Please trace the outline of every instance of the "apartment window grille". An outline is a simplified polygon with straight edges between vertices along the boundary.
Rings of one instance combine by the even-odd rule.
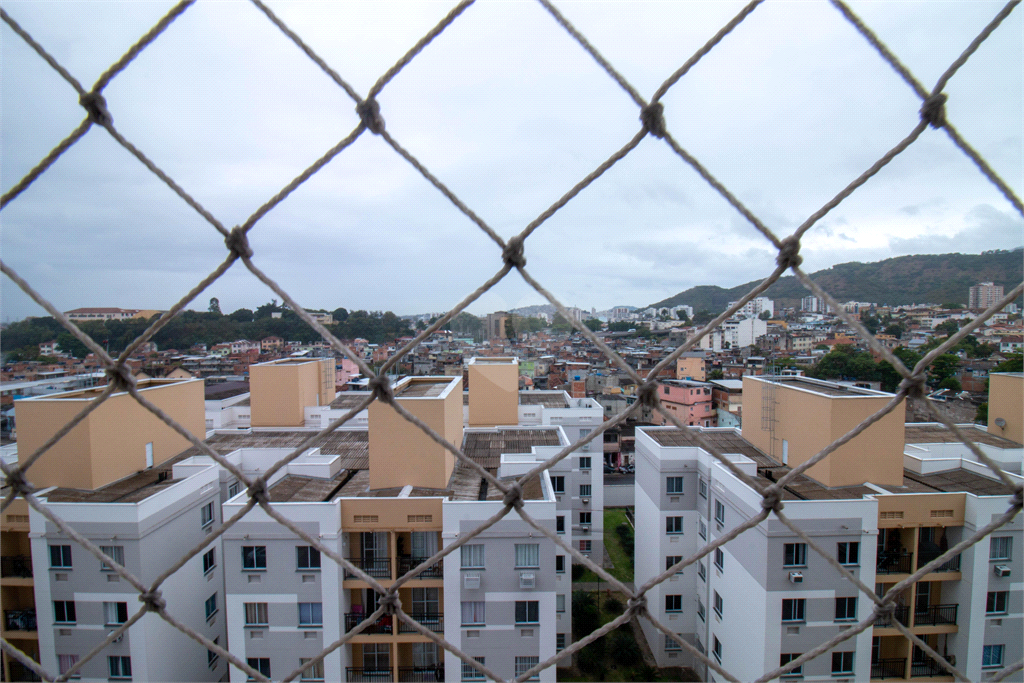
[[[665,595],[665,612],[682,612],[682,595],[680,594]]]
[[[1001,667],[1003,664],[1003,657],[1005,645],[1001,644],[995,645],[983,645],[982,668],[992,667]]]
[[[130,679],[132,675],[131,659],[130,656],[108,656],[108,668],[109,678],[114,679]]]
[[[539,656],[517,656],[515,659],[515,674],[517,678],[539,664]],[[526,680],[539,680],[539,674],[535,674]]]
[[[76,609],[74,601],[54,601],[54,619],[55,623],[72,624],[76,622]]]
[[[707,540],[707,525],[702,518],[699,522],[699,535],[702,539]]]
[[[806,543],[786,543],[784,546],[784,567],[801,567],[806,566]]]
[[[780,655],[780,666],[784,666],[790,662],[800,657],[800,653],[785,653]],[[802,675],[802,665],[799,665],[783,675],[784,676],[798,676]]]
[[[110,558],[119,565],[124,566],[124,546],[100,546],[101,552]],[[104,562],[101,565],[101,571],[113,571],[113,567]]]
[[[706,612],[705,607],[702,601],[698,597],[697,615],[702,622],[706,620]]]
[[[552,476],[551,479],[553,492],[557,494],[565,493],[565,477],[560,475],[561,476]]]
[[[717,636],[713,636],[713,646],[712,651],[715,659],[718,664],[721,664],[722,660],[722,645]]]
[[[50,567],[60,569],[72,569],[72,554],[70,545],[49,545],[50,557]]]
[[[461,601],[462,619],[462,625],[483,625],[486,623],[485,614],[485,601]]]
[[[485,546],[482,544],[475,544],[471,545],[465,545],[460,549],[461,555],[461,564],[462,568],[483,568],[485,559]]]
[[[591,524],[592,517],[592,513],[588,511],[589,512],[579,512],[579,522],[582,526],[582,524]]]
[[[565,601],[565,594],[556,594],[556,612],[566,612]]]
[[[322,602],[300,602],[298,605],[298,620],[299,626],[305,627],[318,626],[323,626],[322,607]]]
[[[724,551],[720,548],[716,548],[715,553],[715,557],[714,562],[717,569],[721,571],[724,570]]]
[[[1006,591],[987,592],[986,609],[986,614],[1003,614],[1007,613],[1007,604],[1009,592]]]
[[[565,573],[565,555],[555,555],[555,567],[556,573]]]
[[[515,620],[517,624],[539,623],[539,601],[515,601]]]
[[[202,558],[203,572],[205,574],[215,568],[216,564],[216,548],[212,548],[205,553],[204,553]]]
[[[207,650],[208,663],[208,667],[212,667],[219,659],[219,655],[216,651],[212,650]],[[212,642],[216,645],[219,645],[219,636],[214,638]]]
[[[720,619],[724,614],[724,602],[722,596],[716,591],[714,591],[713,596],[713,609]]]
[[[582,484],[579,486],[580,496],[583,497],[587,497],[591,496],[592,484]]]
[[[247,658],[246,663],[252,668],[264,676],[269,678],[271,674],[270,671],[270,658]],[[246,680],[255,680],[251,675]]]
[[[311,546],[296,546],[297,560],[297,569],[302,570],[319,570],[321,567],[321,554],[319,550]]]
[[[539,544],[515,544],[515,568],[540,568],[539,549]]]
[[[720,501],[715,500],[715,519],[717,523],[721,524],[725,524],[725,508],[724,504]]]
[[[243,570],[265,570],[267,566],[266,561],[266,546],[242,546],[242,566]]]
[[[680,651],[682,647],[679,642],[678,642],[673,638],[671,636],[665,635],[665,649],[667,652],[676,651]]]
[[[303,669],[300,675],[300,680],[309,681],[320,681],[324,680],[324,665],[322,660],[321,660]],[[300,665],[303,665],[311,661],[312,658],[300,658]]]
[[[1012,537],[1008,536],[1002,537],[992,537],[990,540],[990,560],[1010,560],[1012,552]]]
[[[857,597],[845,597],[841,598],[835,598],[835,620],[856,620],[857,616]]]
[[[832,674],[852,674],[854,671],[854,652],[849,651],[845,652],[832,652]]]
[[[683,534],[683,516],[671,516],[666,518],[666,534]]]
[[[705,566],[702,561],[698,561],[697,565],[698,567],[698,576],[702,581],[706,581],[706,570]]]
[[[556,652],[560,652],[565,649],[566,635],[565,633],[556,633]]]
[[[205,527],[213,523],[214,517],[214,505],[212,501],[202,506],[201,511],[201,527]]]
[[[485,678],[484,674],[470,664],[463,662],[462,665],[462,680],[482,680]],[[473,659],[482,665],[486,665],[485,657],[474,657]]]
[[[579,543],[579,548],[581,552],[587,553],[591,552],[592,546],[592,542],[589,540],[580,540]]]
[[[241,485],[237,482],[233,482],[228,488],[228,496],[229,498],[233,497],[238,494]]]
[[[782,622],[805,621],[805,608],[806,600],[802,598],[797,599],[782,599]]]
[[[681,556],[666,556],[666,570],[670,569],[674,565],[682,561],[683,557]],[[676,573],[682,573],[682,570],[680,570]]]
[[[268,603],[262,602],[254,602],[252,603],[244,603],[245,619],[245,626],[265,626],[269,624],[268,613]]]
[[[579,459],[579,470],[591,470],[592,459],[590,456],[581,456]]]
[[[683,476],[669,476],[666,481],[666,490],[668,494],[679,494],[683,493]]]
[[[565,515],[560,515],[556,517],[556,533],[565,533]]]
[[[837,544],[837,560],[840,564],[847,565],[855,565],[859,564],[859,542],[841,542]]]
[[[700,477],[699,482],[699,495],[704,498],[707,498],[708,492],[708,484],[706,480]]]
[[[128,615],[127,602],[103,602],[104,620],[105,625],[118,625],[126,623],[128,619]]]
[[[79,655],[71,654],[59,654],[58,658],[59,674],[63,675],[67,673],[80,659]],[[80,678],[80,673],[76,673],[71,676],[73,678]]]

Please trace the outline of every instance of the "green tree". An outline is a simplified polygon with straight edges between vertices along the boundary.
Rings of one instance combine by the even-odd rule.
[[[242,323],[247,322],[252,322],[254,315],[252,310],[241,308],[229,314],[227,317],[236,322]]]
[[[694,314],[693,319],[693,324],[696,325],[701,326],[705,325],[713,320],[715,316],[708,309],[702,309]]]
[[[959,329],[959,324],[957,320],[953,319],[949,319],[938,325],[933,330],[938,334],[940,333],[944,336],[948,337],[956,333]]]
[[[724,374],[722,370],[718,369],[714,369],[706,376],[710,380],[720,380],[724,378]]]
[[[222,314],[218,298],[214,297],[209,300],[208,312],[213,314],[220,315]]]
[[[883,330],[883,334],[890,335],[897,339],[901,339],[904,330],[902,326],[898,324],[890,324]]]
[[[70,355],[78,359],[84,359],[90,352],[88,348],[78,339],[72,334],[66,332],[61,334],[56,338],[61,351]]]
[[[332,311],[332,316],[335,322],[337,323],[346,321],[348,319],[349,313],[345,308],[339,308]]]
[[[938,386],[939,389],[947,389],[954,392],[958,392],[962,390],[961,382],[955,377],[947,377],[940,382]]]
[[[601,331],[603,324],[601,320],[594,318],[590,318],[584,321],[585,326],[592,331]]]
[[[567,332],[572,329],[572,325],[560,314],[556,313],[551,326],[554,331],[559,332]]]
[[[986,402],[978,406],[974,420],[975,423],[986,425],[988,421],[988,403]]]
[[[772,313],[766,310],[759,315],[759,319],[764,320],[766,321],[772,319]]]
[[[951,354],[942,354],[933,361],[929,369],[929,380],[932,385],[940,385],[945,379],[953,377],[957,374],[959,367],[959,358]]]
[[[989,373],[996,372],[1024,372],[1024,354],[1014,354],[991,369]]]
[[[625,320],[621,321],[610,322],[607,329],[611,332],[626,332],[635,327],[634,322]]]

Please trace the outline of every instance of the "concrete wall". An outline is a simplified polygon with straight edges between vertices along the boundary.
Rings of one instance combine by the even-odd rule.
[[[988,431],[993,434],[1001,436],[1019,443],[1024,443],[1024,373],[990,373],[988,420]],[[994,421],[999,418],[1005,419],[1005,427],[999,427]]]
[[[469,383],[469,426],[477,427],[518,424],[518,360],[514,358],[473,358],[468,363]]]
[[[251,423],[253,427],[300,427],[304,425],[304,407],[327,405],[335,398],[334,381],[334,359],[310,359],[288,360],[250,365],[251,413]]]

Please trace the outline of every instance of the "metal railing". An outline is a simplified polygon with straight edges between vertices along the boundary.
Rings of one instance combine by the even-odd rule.
[[[393,634],[393,618],[389,615],[384,615],[375,619],[370,623],[362,627],[360,632],[364,634]],[[345,628],[346,632],[351,632],[360,626],[370,615],[361,612],[345,613]]]
[[[375,669],[359,667],[346,667],[346,680],[350,683],[389,683],[394,681],[394,675],[392,669]]]
[[[445,680],[445,669],[443,665],[426,667],[399,667],[398,674],[398,681],[401,683],[413,683],[443,681]]]
[[[350,563],[355,567],[361,570],[371,577],[388,579],[392,578],[391,571],[391,558],[359,558],[347,558]],[[345,578],[357,578],[355,573],[347,570],[345,574]]]
[[[399,573],[403,575],[409,572],[416,567],[428,560],[428,557],[419,557],[401,556],[399,559]],[[417,578],[443,578],[443,560],[435,563],[418,574]]]
[[[944,668],[936,662],[930,659],[925,660],[919,660],[911,662],[911,677],[931,677],[948,675]]]
[[[4,610],[4,629],[8,631],[37,631],[36,608],[29,608],[27,609]]]
[[[904,552],[898,553],[882,553],[878,554],[876,572],[878,574],[907,574],[911,573],[913,564],[911,553]]]
[[[435,633],[444,633],[444,620],[443,613],[423,613],[413,612],[409,614],[415,622],[431,631]],[[410,633],[418,633],[419,631],[413,626],[404,622],[399,622],[399,634]]]
[[[890,678],[901,679],[905,678],[907,659],[902,658],[889,658],[872,661],[871,666],[871,679],[886,679]]]
[[[950,572],[956,572],[960,571],[961,561],[961,557],[959,554],[930,570],[933,572],[939,573]],[[929,563],[939,558],[942,554],[941,552],[919,552],[917,560],[917,568],[919,569]]]
[[[874,623],[874,627],[893,627],[893,620],[905,626],[910,626],[909,615],[909,606],[901,605],[897,605],[891,617],[885,613],[877,616]]]
[[[30,555],[13,555],[0,557],[0,576],[5,577],[29,578],[33,576],[32,560]]]
[[[957,622],[958,604],[943,604],[941,605],[933,605],[922,608],[920,607],[915,608],[914,615],[914,626],[943,625],[955,625]]]

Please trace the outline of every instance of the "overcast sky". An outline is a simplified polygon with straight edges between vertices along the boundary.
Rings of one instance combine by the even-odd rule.
[[[504,237],[515,234],[639,130],[638,108],[538,3],[482,0],[468,10],[390,83],[378,98],[388,131]],[[920,100],[840,14],[826,3],[768,0],[663,97],[667,124],[675,138],[778,234],[786,235],[916,126]],[[104,90],[116,127],[227,226],[236,225],[358,125],[352,100],[249,2],[200,2],[183,15]],[[256,262],[307,308],[392,310],[400,314],[447,310],[501,267],[499,248],[383,141],[368,132],[258,223],[250,234]],[[225,258],[221,235],[99,127],[95,127],[0,215],[3,259],[62,310],[83,306],[166,309]],[[771,273],[775,252],[771,246],[660,140],[650,137],[535,232],[526,244],[527,269],[567,305],[601,309],[622,304],[643,306],[698,284],[733,286]],[[930,130],[804,237],[805,268],[812,272],[841,262],[878,260],[896,255],[1012,249],[1024,243],[1024,224],[1013,208],[941,131]],[[737,2],[602,2],[558,2],[559,8],[646,98],[743,6]],[[447,12],[451,2],[269,2],[273,10],[361,94]],[[1022,9],[1018,8],[946,86],[948,118],[1020,196],[1024,191]],[[1,29],[2,191],[9,189],[84,118],[74,91],[4,23]],[[33,2],[4,2],[4,9],[87,87],[172,6],[170,2]],[[965,2],[856,2],[852,7],[928,88],[998,11],[1002,3]],[[214,295],[225,312],[257,306],[275,296],[238,263],[191,306],[203,310]],[[469,309],[479,313],[545,302],[514,273]],[[0,317],[11,321],[43,312],[4,277]]]

